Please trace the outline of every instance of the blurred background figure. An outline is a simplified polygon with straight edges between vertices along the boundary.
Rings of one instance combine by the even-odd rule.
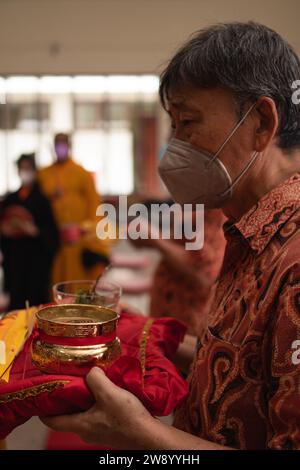
[[[3,254],[0,249],[0,286],[0,314],[3,312],[7,311],[7,310],[9,307],[9,297],[8,293],[3,291],[4,284],[3,267]],[[0,238],[0,247],[1,249],[1,236]]]
[[[1,249],[3,254],[4,290],[10,294],[10,309],[23,308],[27,299],[31,305],[38,305],[49,301],[49,281],[53,258],[58,248],[59,242],[59,235],[51,208],[47,199],[41,192],[36,177],[36,168],[34,154],[22,154],[18,160],[17,164],[21,185],[19,190],[8,195],[1,204],[0,217]]]
[[[71,148],[69,135],[60,133],[55,136],[54,143],[56,158],[56,162],[50,166],[41,170],[39,174],[39,179],[42,189],[51,202],[56,221],[59,227],[61,242],[61,247],[54,261],[52,281],[55,283],[67,280],[92,279],[98,276],[108,263],[108,244],[97,239],[95,230],[96,226],[96,210],[101,201],[96,191],[92,175],[82,167],[73,161],[71,157]]]
[[[163,317],[172,316],[186,323],[188,328],[187,332],[192,335],[198,335],[203,324],[206,320],[206,316],[209,306],[213,286],[219,274],[223,259],[226,242],[222,228],[225,218],[220,210],[204,210],[204,245],[202,249],[194,250],[186,250],[185,245],[187,241],[184,237],[180,240],[176,239],[149,238],[132,241],[136,247],[149,247],[156,248],[161,253],[161,259],[155,271],[150,296],[150,315],[154,317]],[[191,216],[194,221],[195,212]]]

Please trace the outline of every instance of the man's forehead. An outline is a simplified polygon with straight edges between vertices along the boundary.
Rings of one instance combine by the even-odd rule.
[[[200,97],[187,95],[181,94],[177,94],[170,97],[169,96],[168,103],[168,107],[169,111],[172,108],[187,111],[199,111],[202,109]]]
[[[203,89],[201,88],[189,88],[171,93],[170,92],[167,103],[167,107],[169,112],[173,110],[185,111],[203,113],[221,106],[225,109],[228,107],[228,110],[235,106],[232,94],[229,90],[218,88]]]

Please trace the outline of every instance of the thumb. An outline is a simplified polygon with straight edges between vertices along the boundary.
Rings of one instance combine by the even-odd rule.
[[[96,401],[101,401],[110,395],[115,386],[105,374],[103,370],[98,367],[93,367],[87,375],[86,378],[86,382],[89,388],[95,397]]]
[[[83,412],[78,414],[70,415],[66,415],[47,417],[40,417],[40,420],[47,426],[57,431],[66,432],[75,432],[79,433],[83,425],[83,419],[82,421]]]

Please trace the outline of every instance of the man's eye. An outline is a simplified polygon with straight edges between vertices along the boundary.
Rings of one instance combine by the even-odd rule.
[[[182,120],[181,123],[183,126],[187,126],[191,124],[191,123],[194,121],[190,120],[185,119],[187,120]]]

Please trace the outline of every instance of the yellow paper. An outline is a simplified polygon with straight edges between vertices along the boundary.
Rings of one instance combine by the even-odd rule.
[[[11,368],[13,362],[18,353],[22,350],[24,344],[27,338],[30,334],[35,321],[35,314],[37,310],[35,307],[27,310],[20,310],[9,313],[0,323],[0,341],[2,345],[2,351],[0,365],[0,379],[8,382]]]

